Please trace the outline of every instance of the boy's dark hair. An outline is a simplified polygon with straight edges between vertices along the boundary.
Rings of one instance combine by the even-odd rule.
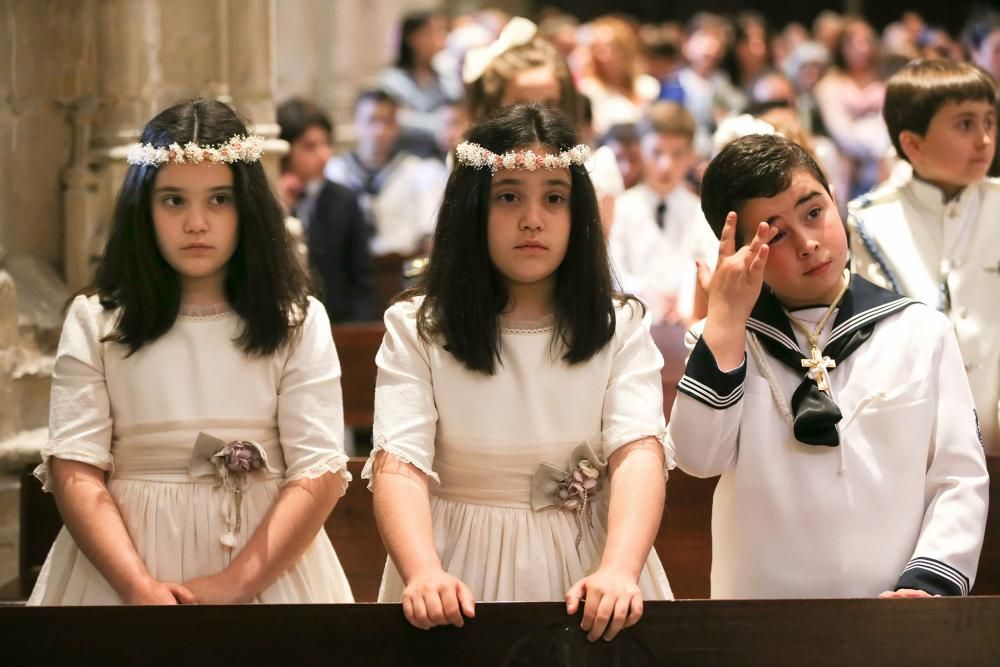
[[[334,138],[333,131],[333,126],[328,116],[316,105],[306,100],[299,98],[292,98],[281,104],[277,109],[277,122],[280,127],[279,138],[291,144],[298,140],[306,131],[313,127],[318,127],[324,130],[329,136],[332,144]],[[286,154],[281,161],[282,172],[287,169],[288,155]]]
[[[378,104],[389,104],[395,107],[399,106],[398,101],[390,94],[384,90],[379,88],[364,89],[359,93],[355,99],[353,107],[354,112],[357,112],[358,107],[363,103],[367,101],[372,101]]]
[[[418,284],[398,297],[402,300],[424,295],[416,323],[422,339],[440,343],[469,370],[490,375],[495,372],[500,353],[499,314],[508,306],[509,296],[504,278],[490,260],[487,231],[492,175],[489,169],[457,165],[449,178],[435,232],[430,261]],[[565,258],[556,271],[554,301],[556,328],[552,343],[564,346],[563,360],[572,365],[588,360],[610,341],[615,331],[615,309],[611,270],[593,186],[584,165],[571,166],[570,233]],[[467,139],[497,154],[540,145],[555,153],[578,144],[573,122],[555,109],[537,104],[520,104],[503,108],[471,130]]]
[[[909,161],[902,148],[899,136],[902,131],[911,131],[921,136],[925,135],[934,115],[948,102],[984,101],[993,106],[996,102],[995,84],[989,74],[972,64],[941,60],[916,59],[907,64],[889,79],[887,83],[883,114],[891,139],[899,157]]]
[[[233,193],[237,216],[237,245],[228,265],[224,288],[228,302],[244,323],[234,343],[250,356],[267,356],[291,341],[299,330],[307,310],[308,282],[287,235],[282,209],[271,190],[260,162],[228,164],[233,174]],[[160,166],[133,165],[129,167],[117,199],[109,237],[90,292],[97,293],[105,310],[121,309],[114,328],[105,339],[122,344],[132,353],[162,336],[174,325],[181,303],[181,281],[177,271],[168,264],[159,251],[153,223],[153,189]],[[176,104],[158,114],[144,128],[140,141],[160,147],[191,142],[206,146],[220,144],[237,135],[247,135],[247,128],[230,107],[216,100],[196,99]]]
[[[635,123],[615,123],[599,138],[599,145],[603,146],[613,142],[623,145],[639,143],[640,136]]]
[[[689,143],[693,143],[696,130],[696,123],[690,112],[678,103],[669,101],[659,101],[654,103],[649,107],[641,121],[637,125],[637,131],[640,139],[650,134],[657,134],[678,135],[687,139]]]
[[[703,177],[701,195],[702,210],[715,235],[720,238],[729,211],[737,211],[750,199],[761,197],[769,198],[781,193],[789,187],[796,171],[804,170],[816,179],[830,195],[830,190],[828,182],[822,170],[810,154],[798,144],[779,135],[757,135],[743,136],[726,145],[709,164]],[[737,225],[735,237],[737,247],[743,245],[744,240]]]

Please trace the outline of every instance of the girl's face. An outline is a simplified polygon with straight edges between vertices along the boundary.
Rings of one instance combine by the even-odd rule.
[[[742,68],[747,72],[757,72],[767,67],[768,61],[768,49],[766,32],[763,27],[757,24],[747,27],[745,37],[736,44],[736,55]]]
[[[429,63],[433,57],[445,47],[447,35],[447,22],[444,17],[435,16],[429,19],[425,24],[410,35],[408,42],[417,61],[421,63]]]
[[[305,184],[322,177],[325,166],[332,154],[332,150],[329,133],[322,126],[310,126],[302,135],[291,144],[287,163],[288,171],[300,178]]]
[[[541,169],[531,172],[523,169],[507,170],[501,169],[492,177],[487,234],[490,259],[512,288],[528,288],[551,289],[556,271],[565,257],[570,235],[570,211],[571,177],[568,169]],[[545,147],[532,147],[536,153],[548,153]]]
[[[850,25],[847,29],[842,41],[843,57],[849,71],[863,70],[873,65],[875,58],[875,39],[872,29],[866,24],[858,22]]]
[[[561,89],[554,70],[551,66],[543,65],[537,67],[521,70],[510,79],[505,86],[501,106],[507,106],[523,102],[536,102],[556,107],[561,103]]]
[[[182,164],[168,163],[159,169],[153,184],[152,216],[159,251],[169,265],[177,271],[181,278],[182,293],[187,297],[193,297],[203,303],[216,303],[224,298],[223,284],[227,265],[235,250],[238,238],[238,219],[233,190],[233,173],[227,165],[206,162],[198,164]]]

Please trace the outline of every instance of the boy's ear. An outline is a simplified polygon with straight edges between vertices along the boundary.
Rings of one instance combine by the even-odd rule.
[[[916,133],[908,130],[900,131],[899,142],[905,156],[911,163],[916,159],[922,158],[922,149],[923,137]]]

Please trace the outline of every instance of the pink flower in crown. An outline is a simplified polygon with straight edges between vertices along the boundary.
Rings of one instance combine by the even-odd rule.
[[[171,143],[168,147],[169,154],[171,159],[176,162],[182,165],[185,161],[185,157],[184,150],[179,144],[175,143]]]
[[[536,154],[530,149],[519,155],[523,166],[529,171],[535,171],[536,167],[537,167]]]

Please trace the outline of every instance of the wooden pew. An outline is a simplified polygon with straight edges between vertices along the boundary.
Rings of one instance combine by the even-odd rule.
[[[646,603],[643,620],[611,642],[588,643],[579,627],[580,617],[567,617],[562,603],[480,604],[463,628],[443,627],[424,632],[406,624],[399,605],[325,605],[57,608],[0,608],[0,634],[5,664],[75,664],[81,661],[113,665],[242,664],[431,665],[438,667],[477,665],[489,666],[652,665],[834,666],[852,665],[1000,665],[1000,597],[895,600],[684,601]]]
[[[710,519],[712,494],[717,479],[696,479],[676,470],[670,476],[666,509],[655,544],[677,598],[707,598],[709,593],[709,575],[711,552]],[[365,459],[354,458],[349,461],[349,469],[355,479],[327,521],[325,526],[349,579],[357,602],[375,601],[386,555],[374,521],[371,494],[359,476]],[[19,577],[0,590],[0,600],[24,600],[29,594],[39,570],[61,524],[57,509],[51,495],[43,493],[37,480],[26,469],[22,481],[21,556]],[[990,456],[987,461],[992,481],[989,516],[977,580],[972,592],[976,595],[1000,595],[1000,456]]]
[[[686,350],[683,342],[687,327],[677,324],[658,324],[652,326],[651,331],[652,338],[663,356],[664,364],[661,374],[663,393],[664,413],[668,421],[677,391],[677,385],[683,376],[685,369]]]
[[[341,366],[342,375],[341,382],[343,394],[345,425],[352,428],[370,427],[373,423],[376,374],[375,357],[385,333],[383,321],[334,325],[332,331]]]
[[[654,546],[665,567],[677,598],[707,598],[709,594],[709,574],[711,554],[710,518],[712,497],[717,479],[695,479],[676,469],[670,476],[663,520]],[[355,480],[326,523],[326,528],[341,560],[358,601],[375,601],[386,555],[373,518],[371,495],[360,475],[364,459],[351,459],[349,468]],[[384,334],[382,322],[333,326],[333,332],[342,364],[345,419],[350,426],[363,427],[372,424],[375,375],[374,357]],[[22,480],[21,523],[21,566],[18,580],[0,588],[0,599],[24,599],[29,592],[61,522],[51,495],[41,493],[40,486],[27,469]],[[979,595],[1000,594],[1000,456],[988,457],[988,465],[992,481],[990,510],[980,568],[973,593]],[[683,328],[678,326],[657,326],[652,333],[664,356],[665,364],[662,376],[665,414],[669,415],[678,382],[683,373]]]
[[[376,308],[376,314],[380,317],[382,313],[395,296],[403,289],[403,264],[408,258],[396,253],[372,256],[375,282]]]

